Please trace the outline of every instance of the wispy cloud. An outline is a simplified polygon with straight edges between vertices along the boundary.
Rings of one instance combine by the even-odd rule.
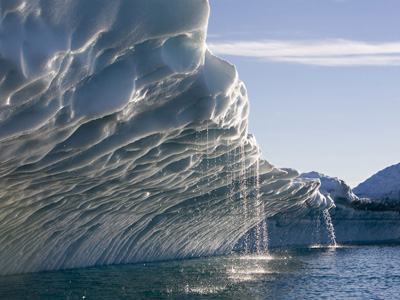
[[[209,42],[208,45],[212,52],[218,55],[229,55],[250,57],[254,57],[268,61],[299,63],[303,64],[327,66],[400,66],[400,42],[372,43],[339,39],[330,39],[328,40],[313,40],[291,41],[268,40],[254,41],[237,41]]]

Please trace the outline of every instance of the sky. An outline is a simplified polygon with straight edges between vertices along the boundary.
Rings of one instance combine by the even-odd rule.
[[[240,78],[246,85],[250,103],[249,132],[254,134],[263,152],[262,157],[279,167],[291,167],[303,172],[315,171],[344,180],[353,188],[383,168],[400,162],[400,0],[210,0],[210,16],[207,43],[213,53],[235,65]]]

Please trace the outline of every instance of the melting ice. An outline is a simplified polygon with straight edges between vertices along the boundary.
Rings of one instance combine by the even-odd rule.
[[[248,101],[245,86],[239,79],[234,66],[212,55],[205,43],[209,7],[207,0],[132,0],[107,1],[103,0],[20,0],[10,1],[0,0],[0,274],[6,274],[189,257],[228,253],[242,235],[262,219],[283,211],[301,211],[310,207],[329,208],[333,203],[318,192],[319,180],[294,178],[299,174],[293,169],[279,169],[259,157],[260,151],[254,137],[247,134]],[[258,178],[254,182],[254,169],[257,165]]]

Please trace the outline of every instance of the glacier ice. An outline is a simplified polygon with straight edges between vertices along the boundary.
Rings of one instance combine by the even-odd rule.
[[[227,253],[244,233],[264,218],[284,211],[305,212],[311,207],[323,209],[332,206],[333,202],[318,192],[319,180],[297,179],[298,173],[292,169],[279,169],[259,157],[260,151],[254,137],[246,132],[249,107],[245,86],[239,79],[234,66],[212,55],[205,43],[209,7],[207,0],[114,0],[70,0],[0,0],[0,275],[90,266],[170,259]]]
[[[360,185],[365,190],[375,191],[385,189],[383,196],[367,198],[361,198],[342,180],[316,172],[303,173],[298,177],[319,179],[321,183],[319,190],[326,198],[334,202],[335,206],[329,210],[337,242],[343,244],[400,243],[400,195],[397,189],[398,178],[397,174],[399,165],[389,167],[373,176]],[[295,214],[282,211],[267,219],[267,226],[270,247],[294,245],[318,245],[331,244],[329,226],[325,222],[322,210],[311,210],[305,213]],[[249,234],[254,241],[256,235],[253,228]]]

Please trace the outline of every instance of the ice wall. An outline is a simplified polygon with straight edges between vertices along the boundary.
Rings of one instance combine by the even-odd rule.
[[[293,180],[298,174],[295,170],[275,168],[266,161],[259,158],[260,151],[254,138],[247,133],[248,100],[245,87],[238,77],[235,67],[211,54],[205,44],[209,8],[207,0],[117,0],[113,1],[99,0],[0,0],[0,274],[6,274],[178,258],[226,253],[247,230],[264,218],[282,211],[301,211],[313,207],[326,207],[333,204],[319,193],[317,180]]]
[[[378,173],[365,181],[360,186],[372,187],[371,191],[386,189],[386,195],[376,198],[359,198],[343,180],[316,172],[305,173],[301,174],[300,178],[315,178],[320,180],[321,184],[319,190],[326,198],[335,202],[335,207],[329,210],[329,221],[321,210],[310,210],[305,213],[298,214],[288,213],[283,211],[267,219],[268,243],[270,247],[289,246],[310,246],[332,244],[330,221],[333,226],[336,242],[340,244],[355,244],[400,243],[400,198],[396,192],[396,176],[392,176],[396,173],[396,166],[392,166]],[[253,246],[257,235],[254,229],[249,232],[249,239]],[[387,189],[388,184],[393,190]],[[387,182],[382,178],[388,177]],[[385,174],[390,176],[383,176]]]

